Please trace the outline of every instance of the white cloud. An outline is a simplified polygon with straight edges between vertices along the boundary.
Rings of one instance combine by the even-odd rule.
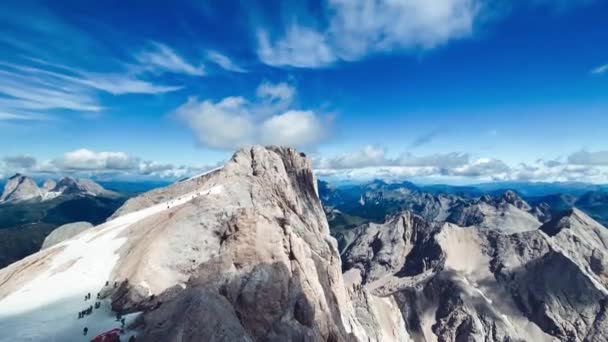
[[[604,65],[599,66],[590,71],[592,72],[590,73],[598,75],[603,74],[607,72],[608,72],[608,64],[604,64]]]
[[[136,177],[170,178],[174,179],[194,175],[213,168],[218,165],[201,166],[199,167],[183,165],[179,166],[169,163],[161,163],[142,159],[120,151],[108,152],[99,152],[83,148],[68,152],[59,157],[46,161],[38,162],[36,158],[28,155],[6,156],[0,160],[0,178],[20,172],[30,175],[46,176],[53,175],[61,176],[68,175],[87,177],[103,175],[105,177]]]
[[[389,157],[386,150],[371,146],[366,146],[359,150],[333,157],[319,157],[313,158],[313,165],[318,176],[340,179],[367,180],[375,178],[396,179],[409,178],[440,182],[464,182],[507,181],[523,181],[560,182],[569,181],[600,183],[608,183],[608,153],[603,152],[589,153],[582,154],[578,152],[572,155],[567,162],[547,161],[539,159],[533,164],[521,163],[517,165],[510,165],[496,158],[479,158],[473,159],[468,153],[451,153],[424,155],[416,156],[410,153],[404,153],[396,158]]]
[[[140,63],[141,67],[154,71],[180,73],[196,76],[203,76],[205,72],[204,66],[201,64],[197,66],[189,63],[168,46],[158,42],[151,42],[149,49],[140,52],[133,57]]]
[[[130,77],[127,75],[117,74],[83,73],[84,78],[78,79],[74,79],[74,82],[78,83],[100,90],[107,92],[114,95],[129,94],[157,94],[176,91],[182,88],[181,86],[173,86],[161,85],[138,79],[134,77]]]
[[[266,64],[276,66],[313,67],[321,67],[333,63],[337,58],[325,35],[312,29],[297,25],[293,25],[286,31],[284,36],[275,41],[271,42],[268,32],[261,30],[257,33],[258,47],[257,53],[261,61]]]
[[[294,146],[307,146],[315,144],[325,137],[325,125],[322,118],[310,110],[298,110],[290,108],[296,90],[284,83],[274,84],[263,82],[257,89],[256,93],[257,97],[250,101],[238,96],[227,97],[219,101],[191,99],[175,110],[176,116],[187,124],[192,130],[199,143],[205,146],[221,149],[232,149],[256,143],[271,144],[280,144]]]
[[[272,144],[288,146],[307,146],[312,145],[323,139],[325,135],[325,129],[321,120],[311,111],[305,111],[291,110],[281,114],[272,116],[261,124],[260,131],[260,141],[264,144]]]
[[[104,109],[97,97],[98,90],[115,95],[135,93],[140,94],[155,94],[176,91],[182,87],[162,85],[140,79],[133,75],[126,73],[96,73],[34,59],[30,61],[36,65],[28,66],[0,62],[0,96],[0,110],[3,114],[1,118],[15,120],[37,120],[45,118],[48,110],[67,110],[81,112],[99,112]]]
[[[260,30],[257,35],[259,59],[264,63],[275,66],[314,67],[326,66],[338,60],[358,60],[371,53],[395,50],[422,49],[429,49],[445,43],[450,40],[470,36],[481,7],[481,0],[389,0],[369,1],[329,0],[324,9],[325,20],[320,20],[315,25],[307,26],[292,22],[281,36],[272,41],[266,31]]]
[[[69,170],[126,170],[134,168],[139,163],[137,159],[132,158],[123,152],[96,152],[86,149],[79,149],[65,154],[60,158],[53,160],[52,164],[60,169]]]
[[[194,132],[199,142],[203,145],[223,149],[229,149],[246,145],[252,143],[256,128],[252,116],[247,107],[246,100],[240,97],[227,97],[218,102],[207,100],[200,102],[194,98],[190,99],[176,110],[176,115],[187,124]]]
[[[575,165],[598,166],[608,166],[608,150],[592,152],[582,150],[571,154],[568,158],[568,163]]]
[[[349,169],[362,168],[374,166],[385,166],[394,165],[396,161],[387,159],[385,150],[374,146],[367,145],[361,149],[350,153],[346,153],[333,158],[318,158],[313,160],[316,168],[321,169]]]
[[[207,59],[219,66],[225,70],[234,72],[243,73],[247,72],[247,70],[234,63],[231,59],[224,55],[216,51],[209,50],[207,53]]]
[[[437,170],[460,167],[469,165],[470,161],[470,155],[465,153],[457,153],[433,154],[421,156],[417,156],[409,152],[406,152],[395,158],[388,157],[385,149],[367,145],[361,149],[332,158],[316,158],[314,161],[316,168],[325,169],[346,169],[376,167],[393,167],[420,168],[429,167]]]
[[[260,84],[256,90],[256,94],[259,98],[268,100],[274,102],[281,102],[290,104],[295,96],[296,91],[294,87],[284,82],[274,84],[267,81],[265,81]]]

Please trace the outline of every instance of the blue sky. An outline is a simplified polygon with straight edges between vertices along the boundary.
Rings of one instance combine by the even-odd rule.
[[[608,4],[604,1],[497,0],[319,1],[179,1],[168,3],[144,1],[8,1],[0,16],[0,176],[18,172],[47,174],[72,173],[116,178],[179,177],[211,167],[228,158],[236,148],[254,143],[294,145],[309,154],[320,176],[339,178],[406,178],[420,181],[466,183],[493,180],[573,181],[608,182],[608,95]]]

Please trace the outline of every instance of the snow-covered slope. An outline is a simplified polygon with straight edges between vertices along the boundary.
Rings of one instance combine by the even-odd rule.
[[[97,309],[83,319],[78,319],[78,313],[93,304],[98,293],[103,290],[119,258],[118,249],[129,239],[123,234],[127,228],[145,219],[155,220],[155,217],[175,207],[201,196],[215,195],[221,191],[221,185],[206,189],[202,189],[173,200],[162,203],[122,216],[104,224],[88,230],[74,238],[53,246],[42,253],[35,254],[16,264],[11,265],[0,273],[0,329],[3,333],[0,337],[0,341],[14,341],[16,336],[25,341],[88,341],[90,337],[119,326],[109,308],[109,302],[104,300],[102,309]],[[90,330],[87,337],[80,333],[85,326]],[[82,300],[89,292],[93,299],[86,301]],[[32,269],[33,264],[37,265]]]

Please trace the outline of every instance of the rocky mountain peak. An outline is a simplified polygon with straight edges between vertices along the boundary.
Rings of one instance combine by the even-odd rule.
[[[52,191],[56,186],[57,185],[55,181],[51,179],[48,179],[43,183],[42,190],[47,192],[49,191]]]
[[[558,234],[562,231],[568,229],[577,229],[582,226],[589,227],[596,227],[601,225],[586,214],[580,210],[576,208],[572,208],[565,211],[560,215],[554,218],[542,225],[539,229],[545,233],[550,236],[554,236]]]
[[[100,185],[93,181],[89,179],[77,179],[69,176],[63,178],[59,180],[51,191],[63,194],[85,194],[95,196],[102,195],[108,192]]]
[[[5,185],[4,190],[0,198],[0,202],[15,202],[39,199],[42,197],[42,193],[35,181],[31,178],[18,173],[11,177],[10,177]]]
[[[525,201],[515,192],[511,190],[507,190],[502,196],[502,200],[505,202],[510,204],[520,209],[525,210],[527,211],[531,209],[531,206]]]

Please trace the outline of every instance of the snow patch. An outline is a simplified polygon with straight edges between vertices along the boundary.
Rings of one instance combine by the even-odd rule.
[[[128,239],[120,235],[130,226],[146,218],[168,209],[185,203],[199,196],[222,193],[223,186],[219,185],[203,191],[198,190],[163,203],[125,215],[86,231],[69,240],[59,243],[51,248],[63,248],[51,261],[48,268],[0,301],[0,342],[13,342],[18,335],[20,341],[55,341],[59,342],[78,341],[88,341],[99,334],[114,328],[120,327],[120,323],[115,320],[108,303],[103,303],[101,308],[93,310],[92,314],[78,320],[78,313],[95,304],[97,293],[103,288],[119,258],[118,250]],[[85,326],[89,329],[87,336],[82,335]],[[85,301],[85,296],[90,293],[92,298]]]

